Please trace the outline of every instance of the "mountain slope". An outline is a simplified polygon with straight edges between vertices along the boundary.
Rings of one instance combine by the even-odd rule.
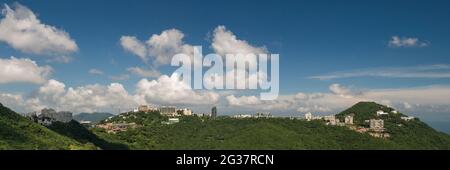
[[[5,107],[0,103],[0,149],[23,149],[27,150],[40,149],[95,149],[94,145],[85,145],[78,142],[70,138],[61,135],[50,130],[45,127],[33,122],[9,109]]]
[[[73,120],[67,123],[59,122],[55,122],[49,126],[47,127],[50,129],[64,136],[66,136],[77,141],[81,143],[91,143],[98,147],[102,149],[118,149],[125,150],[129,148],[125,145],[121,144],[112,143],[100,138],[85,127],[76,121]]]

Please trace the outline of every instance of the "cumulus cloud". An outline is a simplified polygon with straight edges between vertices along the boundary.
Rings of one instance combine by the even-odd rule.
[[[153,78],[154,77],[158,77],[162,74],[159,71],[155,70],[149,70],[144,68],[138,67],[131,67],[126,70],[132,73],[141,77]]]
[[[228,105],[238,108],[250,108],[260,110],[264,110],[276,112],[290,112],[295,111],[304,113],[305,112],[314,112],[318,114],[328,114],[337,113],[347,108],[360,101],[373,101],[393,107],[411,114],[419,114],[444,113],[449,111],[450,103],[450,86],[431,86],[412,88],[380,89],[363,90],[365,91],[358,90],[338,84],[333,84],[329,86],[330,92],[324,93],[300,93],[293,95],[281,95],[278,100],[262,101],[255,96],[245,96],[237,97],[234,95],[230,95],[226,97]]]
[[[138,56],[147,64],[150,60],[153,62],[153,66],[158,67],[156,66],[169,64],[174,54],[183,53],[192,56],[193,54],[193,46],[183,42],[184,34],[180,31],[176,29],[169,29],[163,31],[159,34],[153,34],[145,43],[140,41],[136,37],[130,36],[122,36],[120,40],[122,47],[126,50]]]
[[[392,48],[407,47],[425,47],[429,45],[427,42],[424,42],[418,39],[419,38],[411,37],[406,37],[392,36],[390,42],[389,40],[388,46]]]
[[[344,78],[363,77],[375,77],[398,78],[450,78],[450,65],[444,64],[436,64],[434,65],[422,65],[410,67],[385,67],[364,69],[356,70],[344,71],[329,73],[321,75],[312,76],[308,78],[323,80],[328,80]]]
[[[35,61],[28,59],[20,59],[13,57],[9,59],[0,59],[0,84],[9,83],[14,83],[18,82],[29,83],[40,84],[45,82],[52,72],[52,68],[49,66],[39,66]]]
[[[293,100],[293,96],[292,95],[286,96],[280,96],[278,99],[274,100],[260,100],[260,98],[256,96],[243,96],[237,97],[234,95],[230,95],[226,97],[229,106],[245,108],[252,108],[258,110],[265,110],[269,111],[274,110],[289,110],[293,109],[295,100]]]
[[[262,102],[258,97],[254,96],[247,96],[235,97],[235,95],[229,95],[231,96],[227,96],[226,98],[229,104],[230,105],[235,106],[239,106],[254,105],[261,104]]]
[[[101,70],[97,69],[93,68],[94,69],[90,69],[88,72],[91,74],[96,75],[102,75],[105,73]]]
[[[132,54],[136,55],[141,58],[144,62],[147,62],[148,60],[147,49],[145,45],[139,41],[136,37],[132,36],[122,36],[120,39],[121,46],[127,51],[131,52]]]
[[[227,30],[225,26],[219,26],[214,30],[212,44],[211,46],[218,55],[224,56],[227,54],[253,54],[268,53],[266,48],[264,47],[256,47],[248,43],[247,41],[238,39],[234,34],[234,33],[229,30]]]
[[[198,105],[207,104],[212,104],[216,103],[219,99],[220,95],[212,91],[208,91],[194,90],[188,85],[181,81],[178,75],[175,74],[170,77],[166,75],[162,75],[156,80],[151,80],[143,79],[139,81],[136,87],[136,96],[141,103],[152,103],[175,104],[200,104]]]
[[[119,109],[128,109],[134,107],[136,104],[133,99],[124,88],[122,84],[116,83],[112,83],[107,86],[100,85],[98,84],[82,86],[74,88],[72,87],[67,88],[64,83],[51,79],[37,90],[27,99],[26,103],[32,103],[37,107],[34,108],[41,108],[50,107],[59,110],[67,110],[75,112],[84,112],[107,111],[115,112]]]
[[[28,53],[37,54],[64,54],[74,52],[78,50],[78,47],[74,40],[71,39],[68,33],[53,26],[43,24],[30,9],[17,3],[11,8],[5,4],[2,13],[4,17],[0,22],[0,40],[6,43],[15,49]]]

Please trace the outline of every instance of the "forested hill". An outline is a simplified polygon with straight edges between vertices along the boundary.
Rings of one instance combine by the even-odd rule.
[[[212,119],[208,117],[186,116],[181,116],[179,123],[167,124],[168,118],[160,115],[159,112],[150,112],[124,113],[100,122],[99,125],[116,124],[122,126],[130,123],[134,127],[112,133],[99,127],[87,128],[74,121],[67,123],[57,122],[47,127],[35,123],[7,108],[0,105],[0,149],[245,149],[357,149],[450,149],[450,136],[435,130],[416,118],[408,121],[401,119],[407,115],[396,111],[392,108],[371,102],[360,102],[335,116],[341,120],[348,115],[354,115],[354,124],[345,126],[327,125],[323,119],[310,121],[302,119],[278,118],[246,118],[238,119],[225,116]],[[355,129],[368,127],[367,119],[384,120],[384,133],[388,133],[389,137],[375,137],[368,132],[359,132]],[[379,116],[375,113],[380,110],[389,114]]]

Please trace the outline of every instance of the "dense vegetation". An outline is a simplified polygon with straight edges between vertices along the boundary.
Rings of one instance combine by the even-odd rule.
[[[382,117],[377,117],[375,113],[379,109],[390,112],[394,109],[371,102],[361,102],[338,114],[337,118],[342,118],[346,115],[353,114],[357,126],[368,126],[363,120],[374,118],[381,118],[385,121],[386,131],[391,134],[391,138],[375,138],[366,133],[358,133],[346,127],[328,126],[321,120],[309,121],[284,118],[258,118],[236,119],[228,117],[220,117],[214,120],[207,117],[187,116],[180,117],[180,122],[168,125],[160,122],[167,121],[167,117],[162,116],[157,112],[124,113],[109,119],[101,121],[100,123],[137,123],[137,128],[131,128],[124,132],[108,133],[103,129],[97,128],[87,129],[76,121],[65,123],[55,123],[47,128],[30,121],[6,108],[1,107],[0,126],[2,130],[0,134],[0,149],[287,149],[430,149],[450,149],[450,136],[436,131],[418,119],[411,121],[404,121],[399,118],[405,114],[400,113],[386,115]]]
[[[82,144],[73,139],[59,134],[55,132],[50,130],[45,127],[33,122],[9,109],[0,104],[0,149],[95,149],[95,145]]]
[[[69,123],[56,122],[52,123],[48,128],[62,135],[66,136],[84,144],[91,144],[96,146],[100,149],[128,149],[127,145],[112,143],[100,138],[85,127],[73,119],[72,121],[68,122]]]
[[[436,131],[418,119],[407,122],[400,119],[405,114],[399,113],[386,115],[380,118],[385,120],[386,131],[391,134],[391,138],[385,139],[372,137],[366,133],[358,133],[346,127],[328,126],[321,121],[292,120],[288,118],[256,119],[235,119],[227,117],[221,117],[215,120],[197,117],[181,117],[180,123],[169,125],[160,124],[166,119],[155,112],[150,113],[133,113],[125,118],[118,116],[112,118],[109,122],[135,122],[141,125],[139,128],[113,134],[108,134],[100,129],[94,129],[95,133],[109,140],[126,144],[132,149],[450,149],[450,137],[446,134]],[[376,111],[381,109],[388,113],[394,109],[371,102],[361,102],[338,114],[337,117],[343,119],[344,115],[354,114],[355,122],[358,126],[369,126],[363,121],[372,118],[377,118]]]
[[[99,129],[94,130],[96,133],[103,137],[113,141],[120,141],[129,145],[131,149],[376,149],[380,148],[391,149],[395,149],[396,145],[392,142],[381,139],[374,138],[368,135],[357,133],[343,127],[335,127],[327,126],[318,121],[308,122],[283,118],[265,119],[235,119],[223,117],[216,120],[203,119],[196,117],[183,117],[180,123],[169,125],[156,124],[148,125],[115,134],[108,134]],[[152,121],[152,119],[148,119],[145,121]]]
[[[401,120],[401,116],[407,116],[404,114],[399,112],[395,114],[391,112],[395,109],[389,107],[372,102],[359,102],[350,108],[338,114],[337,117],[341,117],[354,113],[354,119],[356,124],[363,126],[367,126],[364,120],[375,118],[380,118],[384,120],[384,124],[387,131],[392,137],[388,139],[395,143],[398,149],[450,149],[450,137],[446,134],[435,130],[417,118],[413,121],[409,121]],[[384,115],[377,117],[376,112],[378,110],[382,110],[390,114]]]

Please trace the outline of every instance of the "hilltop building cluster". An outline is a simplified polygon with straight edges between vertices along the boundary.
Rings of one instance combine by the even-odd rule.
[[[31,120],[42,125],[48,126],[55,122],[61,122],[65,123],[70,122],[73,118],[72,113],[67,111],[61,111],[57,112],[53,109],[49,108],[45,108],[40,111],[31,112],[24,115],[26,117]]]
[[[123,121],[111,122],[113,116],[106,119],[103,124],[98,125],[95,127],[105,129],[109,133],[115,133],[128,130],[130,128],[135,128],[139,126],[135,123],[127,123],[127,120],[133,118],[137,118],[136,113],[141,112],[145,113],[154,112],[158,112],[161,116],[167,117],[167,121],[162,121],[161,124],[169,125],[181,122],[180,121],[179,116],[190,116],[209,117],[215,119],[218,114],[217,107],[212,107],[211,113],[207,114],[203,113],[195,113],[189,108],[178,108],[175,106],[165,106],[155,107],[147,105],[141,105],[131,111],[123,113],[116,116]]]
[[[377,116],[376,117],[364,121],[365,126],[359,126],[354,124],[354,113],[349,114],[344,116],[344,120],[343,122],[334,115],[322,116],[315,116],[311,113],[309,112],[304,115],[305,116],[305,120],[309,121],[316,120],[321,120],[325,121],[326,125],[337,126],[345,126],[351,129],[361,133],[367,133],[372,136],[382,138],[389,138],[390,134],[386,132],[386,130],[384,126],[384,120],[382,119],[381,118],[390,114],[398,114],[398,111],[394,110],[390,111],[391,112],[386,112],[382,110],[378,110],[373,114]],[[415,117],[407,116],[403,116],[402,115],[401,120],[408,121],[416,120],[415,119]]]
[[[241,114],[233,115],[232,118],[242,119],[245,118],[273,118],[274,116],[269,112],[258,112],[255,114]]]

